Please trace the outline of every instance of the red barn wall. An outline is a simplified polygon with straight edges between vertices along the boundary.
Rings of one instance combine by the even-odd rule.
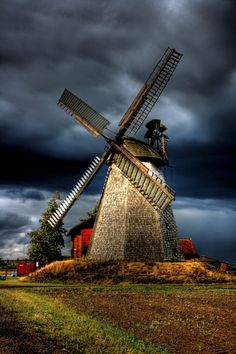
[[[25,260],[18,260],[17,263],[17,276],[26,275],[30,273],[35,271],[36,269],[35,263],[34,261],[30,261],[28,262]]]
[[[82,229],[82,234],[83,246],[88,248],[90,239],[93,229]]]
[[[90,239],[93,229],[82,229],[81,232],[81,234],[79,235],[72,236],[71,243],[71,257],[74,258],[78,258],[82,257],[86,255],[89,244]]]
[[[77,235],[73,238],[72,243],[72,258],[78,258],[82,257],[82,237],[81,235]]]

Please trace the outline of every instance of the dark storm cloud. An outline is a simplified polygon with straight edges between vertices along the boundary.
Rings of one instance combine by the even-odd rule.
[[[0,218],[0,229],[7,229],[8,231],[17,230],[26,225],[29,221],[27,217],[21,216],[14,213],[2,213],[1,211]]]
[[[28,217],[21,216],[15,213],[7,213],[0,216],[0,255],[2,259],[15,259],[19,257],[20,250],[24,250],[29,240],[26,238],[26,231],[28,227],[31,223]]]
[[[187,144],[183,141],[183,143],[175,146],[170,149],[170,155],[172,158],[172,166],[166,170],[167,176],[169,181],[176,190],[178,196],[182,196],[196,198],[236,198],[236,183],[235,150],[232,150],[232,144],[225,144],[223,149],[220,141],[211,142],[195,143],[191,145]]]
[[[63,3],[42,1],[38,3],[26,1],[23,6],[14,7],[4,1],[2,5],[2,37],[1,46],[3,54],[3,64],[16,66],[24,65],[26,70],[32,70],[32,66],[35,62],[43,68],[41,72],[32,72],[38,79],[38,84],[33,80],[28,83],[36,87],[49,75],[48,80],[53,75],[53,81],[49,80],[45,83],[43,92],[49,88],[55,87],[56,80],[62,83],[61,77],[71,75],[74,69],[75,77],[68,78],[77,86],[81,82],[83,86],[96,86],[105,82],[107,86],[119,73],[118,69],[127,70],[128,76],[135,72],[136,80],[140,79],[142,84],[146,68],[155,63],[155,49],[166,49],[166,43],[175,44],[180,46],[179,50],[186,48],[185,66],[188,67],[188,78],[182,84],[186,87],[186,82],[193,86],[187,86],[195,92],[199,85],[199,91],[215,89],[222,84],[222,78],[227,78],[232,69],[235,52],[232,46],[235,26],[233,19],[235,6],[233,2],[219,2],[221,6],[215,6],[210,2],[182,2],[178,5],[171,1],[148,2],[124,1],[115,2],[101,1],[97,4],[93,1],[86,1]],[[209,81],[211,85],[207,88],[203,81]],[[51,71],[50,62],[53,66],[53,73]],[[61,63],[66,66],[60,68]],[[171,18],[168,22],[165,17]],[[15,17],[16,7],[18,11]],[[196,52],[201,49],[201,53]]]
[[[146,79],[147,68],[152,68],[157,54],[161,53],[167,43],[184,52],[184,56],[177,70],[173,85],[168,88],[171,99],[179,102],[193,112],[195,120],[195,127],[185,141],[173,144],[173,164],[175,168],[176,187],[178,195],[201,196],[231,195],[233,186],[231,181],[227,184],[229,166],[232,160],[232,146],[229,138],[235,126],[235,107],[233,95],[230,91],[230,82],[235,65],[235,49],[231,44],[235,30],[233,18],[233,2],[221,3],[219,8],[211,3],[193,2],[146,2],[144,6],[140,4],[101,1],[97,7],[94,2],[87,1],[59,4],[53,1],[49,4],[44,2],[34,3],[26,1],[22,3],[16,2],[14,8],[6,2],[2,2],[1,40],[2,90],[1,100],[2,116],[0,124],[5,166],[12,162],[9,168],[5,167],[1,178],[3,183],[21,184],[68,190],[72,176],[79,176],[87,166],[86,156],[92,156],[94,151],[101,152],[103,144],[75,128],[75,123],[55,106],[63,86],[68,86],[83,96],[100,111],[113,112],[117,117],[122,115],[136,91],[132,89],[131,97],[126,97],[124,87],[117,85],[119,76],[125,75],[138,86]],[[203,135],[212,141],[199,144],[198,140]],[[181,125],[171,133],[177,138]],[[166,35],[160,37],[159,32]],[[192,145],[193,136],[195,141]]]
[[[226,260],[231,263],[235,263],[236,242],[235,233],[235,220],[236,214],[235,203],[236,199],[233,199],[230,204],[227,199],[211,199],[205,200],[194,198],[195,199],[187,198],[183,198],[176,202],[174,206],[176,216],[178,223],[179,234],[180,238],[191,238],[196,246],[199,254],[202,255],[206,255],[217,259]]]
[[[8,163],[15,158],[16,151],[6,147],[5,151],[2,148],[3,158],[2,163],[8,166],[1,171],[1,180],[4,185],[12,185],[13,189],[8,196],[13,196],[15,187],[18,185],[24,187],[31,186],[37,188],[42,188],[46,190],[53,191],[58,190],[62,192],[68,192],[81,176],[88,167],[91,161],[83,160],[78,161],[76,160],[69,160],[61,158],[55,158],[48,156],[43,156],[40,154],[29,152],[20,148],[17,153],[17,159],[14,164]],[[91,193],[96,193],[101,190],[101,186],[104,181],[106,170],[105,166],[96,177],[96,184],[93,183],[90,187]],[[39,190],[38,194],[34,191],[30,192],[23,189],[18,192],[15,196],[16,197],[28,198],[42,200],[43,196]]]
[[[221,147],[227,141],[235,126],[235,105],[234,101],[235,77],[233,73],[235,69],[235,48],[232,42],[235,34],[234,13],[235,3],[219,1],[217,7],[212,2],[190,1],[152,1],[136,2],[87,1],[59,3],[55,1],[47,2],[16,1],[12,2],[2,1],[1,6],[1,18],[0,45],[1,61],[0,116],[1,143],[5,148],[5,160],[17,165],[21,162],[26,165],[23,171],[19,169],[12,174],[8,173],[7,178],[14,181],[21,180],[27,175],[26,181],[37,179],[36,173],[30,173],[28,166],[22,159],[29,162],[33,170],[37,170],[37,163],[41,172],[45,160],[45,175],[50,164],[55,165],[57,160],[72,160],[78,165],[77,161],[93,156],[93,152],[102,151],[103,143],[95,139],[81,129],[62,111],[55,105],[65,85],[80,95],[101,113],[111,115],[111,120],[117,120],[126,110],[155,63],[168,45],[183,52],[184,56],[173,78],[163,95],[169,96],[172,101],[193,113],[196,127],[190,133],[190,139],[201,140],[202,135],[209,139],[221,139]],[[57,176],[59,168],[73,174],[74,167],[65,169],[61,166],[54,169]],[[160,100],[160,105],[168,117],[168,107]],[[14,158],[14,149],[21,154],[23,159]],[[178,139],[178,130],[172,132]],[[190,143],[186,143],[186,152]],[[36,159],[32,158],[36,152]]]
[[[44,194],[40,191],[35,189],[26,189],[14,188],[14,187],[10,189],[5,191],[4,195],[10,198],[14,199],[19,198],[23,200],[27,200],[28,199],[33,200],[31,199],[40,201],[45,200],[45,198]]]
[[[0,130],[1,171],[0,180],[3,189],[11,187],[12,191],[8,196],[27,200],[43,201],[41,190],[67,192],[77,181],[95,154],[101,154],[105,145],[102,139],[96,139],[76,123],[64,112],[56,104],[65,86],[81,97],[111,121],[111,130],[117,129],[117,123],[129,106],[149,74],[168,46],[183,53],[183,57],[168,85],[149,117],[153,118],[160,117],[168,126],[168,134],[171,138],[168,150],[172,167],[167,172],[169,183],[176,189],[178,198],[183,197],[220,199],[225,207],[235,198],[235,166],[234,159],[236,128],[236,104],[235,100],[236,82],[236,51],[235,42],[236,32],[235,15],[236,1],[158,0],[131,1],[86,0],[61,2],[57,1],[1,0],[0,5]],[[86,192],[95,195],[101,190],[106,171],[104,167]],[[144,126],[137,136],[143,138]],[[34,188],[39,190],[38,195]]]
[[[8,213],[1,212],[0,215],[0,250],[4,249],[9,242],[14,242],[21,243],[21,241],[25,244],[25,240],[22,241],[18,234],[25,230],[25,227],[28,226],[29,222],[30,222],[29,218],[15,213],[6,212]]]

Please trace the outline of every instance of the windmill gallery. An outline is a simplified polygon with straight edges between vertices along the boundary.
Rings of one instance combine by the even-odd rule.
[[[166,184],[163,172],[163,166],[168,166],[168,161],[165,144],[167,138],[165,134],[166,128],[159,119],[153,119],[146,124],[147,130],[145,137],[149,143],[132,138],[129,134],[135,134],[139,129],[162,93],[182,56],[174,49],[168,48],[154,69],[119,123],[120,128],[114,138],[110,138],[106,132],[109,121],[93,109],[81,99],[65,89],[57,104],[69,113],[74,119],[95,136],[104,138],[107,144],[105,151],[101,157],[96,156],[78,182],[66,198],[48,220],[49,224],[54,227],[61,221],[104,164],[108,165],[108,170],[94,226],[87,253],[87,257],[93,259],[105,259],[140,261],[181,261],[183,257],[179,244],[176,226],[171,204],[175,197],[175,192]]]

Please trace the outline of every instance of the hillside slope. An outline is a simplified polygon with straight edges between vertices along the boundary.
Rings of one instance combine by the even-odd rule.
[[[30,274],[27,278],[28,280],[44,282],[56,281],[71,282],[95,282],[118,283],[122,282],[139,283],[203,283],[226,282],[236,281],[236,277],[230,274],[220,272],[211,265],[205,262],[200,262],[196,261],[190,262],[151,262],[153,263],[141,262],[111,261],[94,261],[83,258],[70,260],[54,262],[35,272]]]

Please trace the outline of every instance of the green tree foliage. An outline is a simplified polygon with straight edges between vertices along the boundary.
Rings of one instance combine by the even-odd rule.
[[[92,219],[94,219],[96,216],[98,211],[99,203],[100,202],[97,202],[94,207],[93,207],[91,211],[88,212],[85,218],[81,218],[80,220],[81,222],[86,221]]]
[[[43,213],[39,221],[41,226],[38,230],[34,230],[28,233],[28,235],[30,238],[30,244],[29,248],[28,253],[29,258],[36,261],[39,261],[41,267],[47,263],[61,259],[61,250],[64,245],[64,241],[63,237],[66,231],[63,227],[63,223],[59,222],[53,229],[47,221],[56,209],[57,209],[60,198],[60,194],[57,192],[55,192],[49,201],[47,209]]]

